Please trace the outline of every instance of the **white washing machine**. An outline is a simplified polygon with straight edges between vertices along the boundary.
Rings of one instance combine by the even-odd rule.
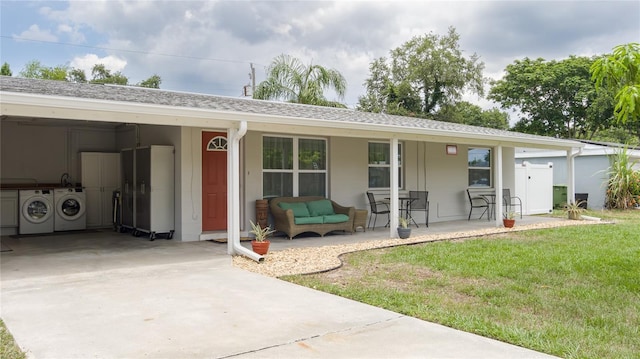
[[[54,230],[54,208],[53,210],[54,199],[53,190],[47,189],[36,189],[32,190],[19,190],[19,206],[20,210],[19,225],[19,234],[29,234],[52,233]]]
[[[58,188],[54,189],[55,224],[54,227],[55,231],[59,231],[82,230],[86,229],[86,195],[82,188],[77,187],[75,188]]]

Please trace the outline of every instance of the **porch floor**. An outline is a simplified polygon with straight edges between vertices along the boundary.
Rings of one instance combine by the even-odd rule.
[[[270,251],[276,251],[291,248],[298,248],[337,245],[365,242],[375,240],[385,240],[390,239],[390,229],[380,226],[372,230],[368,228],[365,232],[360,227],[354,235],[347,233],[335,232],[328,234],[323,237],[313,233],[304,233],[297,236],[291,241],[285,236],[277,236],[270,238],[271,244]],[[477,219],[449,221],[430,223],[428,228],[424,223],[418,223],[418,229],[415,225],[411,225],[412,231],[411,237],[458,232],[475,231],[484,229],[501,228],[496,226],[495,220],[487,221],[484,216],[483,219]],[[566,219],[539,215],[534,216],[523,216],[523,218],[516,217],[516,227],[523,226],[553,222],[562,222]],[[250,244],[243,242],[242,244],[250,248]],[[396,237],[396,230],[393,229],[394,237]]]

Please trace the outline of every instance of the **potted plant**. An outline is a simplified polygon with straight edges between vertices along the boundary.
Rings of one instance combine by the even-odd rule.
[[[266,238],[271,234],[276,231],[270,228],[270,226],[263,228],[261,226],[250,221],[252,229],[249,233],[254,234],[255,238],[251,243],[253,251],[258,254],[263,255],[267,254],[269,249],[270,241]]]
[[[515,212],[513,211],[509,211],[505,213],[505,218],[503,218],[503,223],[504,227],[508,228],[512,228],[514,226],[515,222]]]
[[[399,217],[399,225],[397,229],[399,237],[402,239],[410,238],[409,237],[411,234],[411,228],[409,227],[409,223],[407,219],[403,217]]]
[[[585,210],[581,205],[583,201],[580,201],[576,203],[572,202],[566,205],[565,204],[565,209],[568,215],[568,218],[573,220],[577,220],[581,219],[581,213],[585,211]]]

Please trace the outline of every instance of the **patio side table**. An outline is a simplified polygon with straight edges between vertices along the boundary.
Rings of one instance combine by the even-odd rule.
[[[364,209],[356,209],[353,227],[353,231],[356,232],[358,227],[362,227],[364,232],[366,232],[366,223],[368,215],[368,210]]]

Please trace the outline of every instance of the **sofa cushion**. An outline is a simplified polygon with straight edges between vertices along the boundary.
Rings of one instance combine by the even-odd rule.
[[[327,215],[323,216],[323,223],[340,223],[345,222],[349,220],[349,216],[348,215],[340,214],[333,214],[331,215]]]
[[[312,216],[310,217],[294,217],[294,222],[296,225],[313,224],[322,224],[323,222],[323,217],[321,216]]]
[[[294,217],[309,217],[310,215],[309,211],[305,203],[303,202],[293,202],[291,203],[281,202],[277,204],[281,208],[286,211],[288,209],[292,209]]]
[[[319,200],[311,201],[307,202],[307,206],[309,210],[311,216],[322,216],[335,214],[331,201],[326,199],[321,199],[323,200]]]

